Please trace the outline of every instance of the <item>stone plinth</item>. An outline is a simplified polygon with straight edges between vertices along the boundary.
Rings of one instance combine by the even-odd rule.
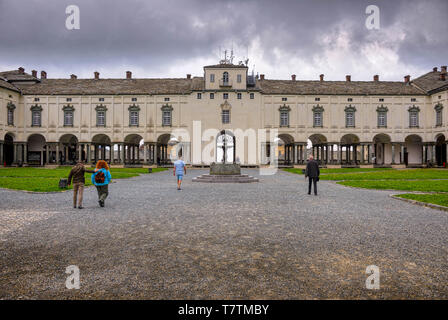
[[[210,166],[210,175],[240,175],[241,173],[241,169],[239,164],[231,163],[227,164],[217,163],[212,163]]]
[[[196,177],[191,180],[194,182],[219,183],[245,183],[258,182],[259,180],[253,177],[246,174],[241,174],[241,169],[239,164],[232,163],[226,164],[212,163],[210,166],[210,174],[204,174],[200,176]]]

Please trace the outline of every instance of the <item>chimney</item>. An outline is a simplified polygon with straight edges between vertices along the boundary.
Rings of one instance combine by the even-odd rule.
[[[346,75],[346,81],[349,82],[351,81],[351,75]]]
[[[377,82],[379,81],[379,75],[374,75],[373,78],[374,81]]]
[[[440,79],[441,81],[445,81],[446,79],[446,74],[444,73],[440,73]]]
[[[410,81],[410,75],[406,75],[405,77],[404,75],[404,81],[407,85]]]
[[[191,79],[191,74],[187,74],[186,77],[187,79]]]
[[[72,80],[77,79],[77,76],[75,74],[71,74],[71,76],[70,76]]]
[[[130,71],[126,71],[126,79],[132,79],[132,72]]]
[[[291,76],[292,81],[296,81],[296,75],[294,74],[292,75]]]
[[[265,75],[264,74],[260,74],[260,80],[264,80],[265,79]]]
[[[22,74],[24,73],[25,69],[23,67],[19,67],[18,70],[19,73]]]
[[[447,66],[441,66],[441,73],[442,73],[446,74],[447,72]]]
[[[320,74],[320,80],[321,82],[324,81],[324,74]]]
[[[47,73],[46,72],[42,70],[41,73],[41,79],[47,79]]]
[[[99,78],[99,72],[95,71],[94,74],[94,79],[98,80]]]
[[[437,66],[436,68],[435,66],[433,69],[433,72],[437,72],[438,70]]]
[[[32,76],[36,78],[37,78],[37,71],[36,70],[32,70]]]

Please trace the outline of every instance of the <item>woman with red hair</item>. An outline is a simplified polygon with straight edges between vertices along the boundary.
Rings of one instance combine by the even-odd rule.
[[[108,185],[111,179],[111,174],[107,162],[103,160],[99,160],[96,165],[95,170],[91,177],[92,184],[96,186],[98,194],[99,201],[99,205],[104,208],[104,202],[108,195]]]

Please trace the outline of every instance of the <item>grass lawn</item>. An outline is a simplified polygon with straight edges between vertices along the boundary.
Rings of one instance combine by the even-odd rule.
[[[390,190],[418,191],[429,192],[448,192],[448,180],[414,180],[410,181],[404,180],[364,180],[362,181],[357,180],[353,181],[341,181],[337,183],[346,186],[369,189]]]
[[[392,170],[392,168],[323,168],[321,169],[320,170],[321,174],[336,173],[338,174],[343,173],[357,173],[362,172],[381,171]],[[286,168],[282,170],[289,172],[299,174],[303,174],[302,169],[294,168]]]
[[[403,194],[397,195],[398,197],[420,201],[422,202],[435,204],[443,206],[448,207],[448,193],[443,193],[445,194]]]
[[[320,180],[328,180],[337,181],[338,184],[346,186],[369,189],[410,191],[431,192],[440,192],[433,194],[412,194],[398,195],[401,197],[432,203],[444,206],[448,206],[448,170],[444,169],[407,169],[363,168],[343,168],[339,169],[321,169]],[[285,169],[285,171],[302,174],[301,169]]]
[[[61,167],[52,169],[42,168],[28,168],[0,168],[0,188],[3,188],[41,192],[63,191],[58,187],[59,179],[62,178],[67,178],[72,167]],[[148,168],[112,168],[111,170],[112,180],[134,177],[143,174],[148,174]],[[91,174],[88,173],[85,175],[86,179],[86,186],[91,185],[90,179]],[[158,172],[168,170],[165,168],[153,168],[153,172]]]

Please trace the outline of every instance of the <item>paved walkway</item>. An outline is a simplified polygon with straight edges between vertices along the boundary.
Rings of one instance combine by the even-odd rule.
[[[110,196],[104,209],[97,206],[95,189],[89,188],[85,191],[85,210],[71,209],[71,192],[52,194],[34,194],[0,189],[0,298],[72,298],[228,299],[412,298],[448,298],[448,213],[418,206],[389,198],[389,192],[347,188],[330,182],[319,182],[320,196],[307,195],[303,176],[282,172],[272,176],[260,176],[261,183],[243,184],[214,184],[192,183],[190,179],[206,170],[190,170],[184,183],[184,191],[177,191],[171,171],[118,181],[110,186]],[[65,289],[65,267],[76,264],[81,270],[81,290]],[[377,265],[380,269],[380,290],[366,290],[367,265]],[[258,176],[257,170],[245,170],[251,175]]]

